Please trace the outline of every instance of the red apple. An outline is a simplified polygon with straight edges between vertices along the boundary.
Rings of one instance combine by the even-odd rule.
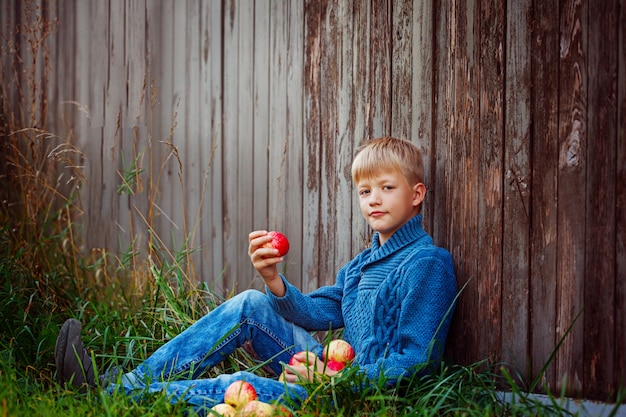
[[[323,351],[323,359],[326,361],[335,361],[340,362],[346,364],[350,362],[354,359],[355,355],[354,350],[351,345],[347,342],[343,340],[339,339],[335,339],[330,341]]]
[[[288,364],[291,366],[293,366],[306,365],[306,364],[300,361],[294,356],[292,356]]]
[[[228,404],[224,403],[219,403],[211,408],[212,411],[223,417],[235,417],[236,415],[236,409],[232,406]]]
[[[285,235],[279,232],[275,231],[271,231],[268,233],[272,238],[272,240],[264,245],[262,246],[268,248],[273,248],[278,250],[281,257],[287,254],[289,250],[289,242]]]
[[[346,365],[345,363],[333,360],[328,360],[326,363],[326,367],[331,370],[336,371],[341,371]]]
[[[236,408],[240,407],[244,405],[250,401],[256,400],[258,397],[256,391],[253,386],[249,383],[245,381],[241,380],[237,380],[228,386],[225,392],[224,397],[224,402]]]
[[[276,409],[273,405],[257,400],[252,400],[246,403],[242,410],[242,415],[245,416],[268,417],[274,415]]]

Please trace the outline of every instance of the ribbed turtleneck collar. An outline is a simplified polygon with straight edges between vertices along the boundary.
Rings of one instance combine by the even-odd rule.
[[[427,235],[422,226],[422,214],[418,214],[412,218],[399,229],[381,246],[378,231],[372,236],[371,253],[375,258],[379,259],[389,253],[391,253]]]

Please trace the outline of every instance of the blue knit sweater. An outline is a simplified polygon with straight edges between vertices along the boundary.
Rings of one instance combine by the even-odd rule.
[[[371,247],[361,252],[339,271],[334,285],[322,287],[305,295],[283,277],[287,290],[283,297],[277,297],[266,291],[275,309],[288,320],[310,331],[315,331],[344,328],[343,338],[352,345],[356,353],[356,362],[369,378],[376,379],[383,373],[391,381],[414,372],[417,365],[440,361],[451,319],[457,289],[451,255],[445,249],[434,246],[432,239],[422,228],[422,215],[417,215],[398,230],[381,247],[378,232],[373,235]]]

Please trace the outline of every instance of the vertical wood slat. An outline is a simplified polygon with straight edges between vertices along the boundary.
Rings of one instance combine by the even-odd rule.
[[[415,141],[411,136],[412,124],[411,112],[413,102],[412,97],[413,71],[417,69],[411,65],[413,61],[412,48],[413,42],[412,33],[414,29],[413,24],[413,9],[415,5],[407,2],[397,1],[391,1],[391,23],[392,33],[390,37],[391,47],[390,62],[390,106],[391,128],[390,135]]]
[[[445,99],[449,100],[451,113],[446,123],[438,128],[451,130],[450,143],[450,154],[446,157],[452,159],[451,175],[453,179],[462,178],[463,187],[450,186],[451,200],[449,230],[454,239],[449,247],[458,266],[460,285],[468,284],[461,296],[457,308],[457,315],[464,318],[464,322],[485,322],[493,325],[493,318],[490,313],[489,298],[485,299],[480,291],[484,277],[479,266],[490,253],[480,253],[479,248],[480,231],[478,225],[480,191],[478,181],[480,169],[480,160],[479,111],[480,99],[478,85],[474,80],[478,79],[479,54],[477,42],[479,27],[475,27],[479,11],[474,3],[459,3],[451,6],[444,13],[449,15],[450,46],[453,60],[449,94]],[[491,340],[483,341],[481,332],[477,327],[461,325],[462,330],[454,336],[459,346],[466,345],[472,346],[471,350],[464,350],[460,355],[459,361],[469,361],[472,356],[487,357],[491,354]]]
[[[302,288],[303,282],[308,279],[304,272],[300,256],[303,251],[311,249],[309,243],[304,241],[303,236],[304,210],[302,206],[304,198],[305,189],[302,185],[305,181],[303,132],[304,118],[304,78],[302,70],[304,61],[304,18],[304,2],[288,2],[287,9],[288,28],[286,32],[285,59],[287,68],[286,73],[286,89],[287,125],[286,134],[287,158],[285,187],[286,201],[285,210],[288,214],[284,226],[290,238],[297,245],[287,260],[287,274],[292,277],[297,287]]]
[[[508,1],[506,5],[507,14],[506,19],[506,61],[501,69],[505,71],[504,90],[504,161],[503,179],[504,183],[503,197],[502,282],[502,329],[501,344],[502,360],[513,367],[516,372],[523,374],[527,372],[530,358],[528,336],[530,330],[529,313],[530,260],[529,255],[531,220],[530,200],[531,174],[531,52],[532,40],[530,31],[532,2],[528,1]]]
[[[588,95],[587,108],[588,128],[586,154],[586,175],[584,179],[586,185],[585,246],[584,307],[584,355],[585,371],[583,384],[586,394],[596,397],[619,388],[614,377],[615,307],[615,262],[616,198],[615,189],[616,179],[617,117],[616,88],[618,59],[617,50],[618,9],[616,1],[605,1],[589,7],[588,52]],[[607,302],[606,295],[611,302]]]
[[[268,229],[270,225],[269,216],[269,201],[268,154],[270,135],[269,121],[270,117],[270,104],[272,87],[270,83],[270,75],[272,68],[270,61],[270,40],[272,28],[271,0],[255,1],[254,20],[254,134],[253,150],[256,156],[254,162],[254,174],[252,180],[254,185],[252,198],[253,226],[254,230]]]
[[[411,55],[412,59],[408,64],[412,71],[410,107],[409,111],[411,122],[410,137],[420,148],[423,154],[425,174],[425,182],[428,191],[422,208],[424,217],[424,227],[433,237],[436,244],[443,245],[445,237],[436,235],[434,225],[434,214],[436,210],[433,197],[436,187],[436,179],[438,175],[436,167],[436,146],[438,138],[433,129],[432,117],[434,100],[434,79],[433,62],[434,48],[433,29],[434,5],[430,2],[418,2],[413,4],[412,19]],[[431,45],[431,47],[423,47],[423,45]]]
[[[238,254],[237,259],[230,259],[232,279],[241,283],[252,283],[250,263],[247,259],[248,233],[253,230],[253,213],[248,202],[253,201],[253,172],[254,147],[249,146],[250,140],[254,138],[255,123],[254,114],[254,86],[255,82],[254,71],[254,31],[249,29],[254,28],[254,7],[242,3],[236,5],[236,18],[238,26],[234,29],[238,31],[237,42],[233,51],[225,50],[225,54],[238,54],[236,67],[229,69],[237,80],[237,89],[233,93],[237,103],[235,112],[231,113],[228,117],[232,117],[237,127],[236,138],[225,137],[225,141],[238,140],[236,153],[237,167],[233,176],[234,189],[227,186],[226,190],[236,193],[236,206],[231,207],[232,218],[230,220],[232,238],[235,243],[233,251]],[[251,285],[238,287],[241,291]]]
[[[351,108],[352,128],[353,133],[352,158],[360,145],[367,139],[371,138],[369,128],[369,111],[370,101],[369,96],[370,80],[370,50],[369,52],[371,31],[369,30],[371,18],[370,2],[353,2],[351,27],[353,35],[352,41],[344,38],[345,45],[351,48],[351,65],[346,67],[351,68],[351,74],[345,74],[346,79],[344,84],[352,83],[353,87],[350,97],[349,104]],[[351,244],[351,254],[357,254],[370,244],[372,233],[361,214],[357,195],[355,191],[350,191],[352,215],[350,226],[352,231]],[[350,173],[351,177],[351,160],[350,162]]]
[[[329,182],[329,190],[336,194],[335,203],[334,235],[332,242],[335,259],[334,265],[329,272],[328,281],[333,284],[337,270],[353,256],[352,252],[354,237],[359,231],[351,228],[353,215],[358,215],[353,205],[353,198],[355,194],[352,186],[351,169],[354,142],[363,140],[355,137],[354,120],[352,105],[354,91],[353,86],[353,51],[352,44],[353,22],[353,9],[354,5],[349,2],[338,2],[331,12],[335,19],[336,30],[333,37],[335,41],[334,55],[331,59],[336,62],[334,77],[336,76],[334,104],[330,106],[330,112],[335,114],[334,126],[336,139],[336,143],[334,147],[334,184]],[[329,236],[332,236],[333,227],[329,226]],[[332,129],[327,134],[332,136]]]
[[[559,115],[559,154],[557,227],[559,239],[557,262],[557,315],[556,338],[561,339],[572,325],[571,332],[564,340],[556,356],[557,376],[567,376],[568,394],[579,394],[583,387],[583,323],[581,319],[574,323],[574,319],[583,307],[585,238],[584,219],[585,196],[583,184],[585,180],[587,135],[587,89],[588,79],[586,70],[587,66],[585,53],[588,49],[585,40],[587,36],[587,5],[572,1],[565,1],[560,12],[560,38]]]
[[[614,350],[615,356],[614,365],[616,381],[622,381],[626,378],[626,348],[626,301],[626,253],[626,217],[622,214],[626,212],[626,70],[626,1],[620,0],[618,4],[620,11],[617,28],[618,39],[617,44],[618,67],[617,82],[617,158],[616,203],[616,249],[615,294],[614,298],[615,310],[615,345]],[[618,375],[620,369],[622,376],[620,380]]]
[[[479,42],[475,47],[479,62],[478,83],[479,117],[476,141],[479,145],[476,156],[478,187],[478,211],[477,234],[479,238],[478,256],[481,264],[477,272],[481,278],[479,285],[479,296],[485,308],[483,318],[492,321],[489,330],[483,329],[480,343],[488,349],[482,356],[497,357],[501,355],[502,347],[501,329],[503,241],[503,192],[502,188],[504,172],[503,166],[504,154],[504,111],[503,92],[505,64],[505,48],[506,44],[504,30],[506,26],[505,1],[481,3],[476,18],[475,27],[479,29]]]
[[[338,234],[336,233],[339,226],[336,222],[337,218],[337,198],[336,189],[338,182],[336,166],[337,166],[337,156],[334,151],[338,145],[337,128],[337,115],[336,108],[338,100],[337,90],[338,80],[338,72],[337,51],[335,43],[339,35],[337,11],[337,2],[329,2],[326,7],[321,10],[321,25],[320,38],[322,42],[320,66],[320,99],[323,104],[320,109],[320,137],[322,157],[320,167],[322,178],[320,185],[320,211],[318,219],[319,223],[320,255],[319,261],[320,267],[320,273],[317,285],[331,283],[334,277],[334,268],[337,254],[335,250]]]
[[[181,133],[185,140],[185,144],[179,151],[184,162],[183,181],[183,191],[185,204],[184,213],[186,220],[184,227],[184,234],[189,246],[193,251],[187,255],[188,264],[186,271],[191,280],[197,276],[202,277],[202,253],[199,249],[200,242],[200,228],[203,220],[199,217],[200,197],[203,192],[203,173],[202,148],[206,142],[206,138],[200,128],[203,115],[201,104],[201,95],[197,91],[193,94],[188,93],[200,86],[204,89],[204,85],[200,81],[202,48],[201,47],[202,37],[200,21],[201,11],[201,0],[190,0],[186,5],[188,12],[187,22],[185,30],[187,40],[185,52],[186,58],[186,65],[184,79],[184,98],[187,104],[187,111],[181,117],[185,118],[184,129]],[[210,130],[206,133],[210,134]]]
[[[304,34],[305,38],[304,55],[304,118],[306,122],[303,129],[304,133],[303,141],[305,145],[303,155],[305,166],[303,186],[306,186],[303,198],[304,217],[303,236],[303,247],[305,242],[310,242],[308,250],[302,250],[303,273],[312,278],[302,283],[302,290],[308,292],[316,288],[326,271],[322,267],[320,260],[322,256],[320,248],[319,238],[320,234],[319,227],[321,183],[322,179],[321,172],[322,149],[321,132],[321,68],[322,52],[321,48],[322,36],[321,22],[325,11],[326,5],[325,1],[307,0],[304,9]]]
[[[221,204],[215,204],[218,199],[221,203],[223,163],[221,155],[221,141],[223,129],[222,117],[223,99],[221,94],[223,69],[221,64],[222,50],[222,2],[202,2],[202,18],[203,36],[202,85],[206,86],[202,90],[202,104],[201,131],[204,143],[202,149],[204,170],[206,170],[206,187],[202,203],[202,232],[203,280],[212,284],[218,282],[218,290],[225,291],[230,288],[224,287],[222,281],[224,250],[222,243],[223,229],[223,208]]]
[[[239,169],[238,160],[239,146],[238,125],[238,107],[237,103],[239,84],[238,76],[239,42],[238,38],[240,25],[239,14],[239,3],[229,2],[224,5],[223,16],[223,34],[224,32],[222,61],[223,69],[223,126],[222,137],[223,171],[231,175],[222,175],[223,187],[222,199],[224,208],[223,244],[225,256],[222,262],[225,273],[223,279],[224,287],[238,291],[245,289],[239,286],[235,275],[236,269],[236,258],[227,257],[226,254],[237,254],[240,249],[239,233],[236,215],[239,207],[237,183]],[[246,285],[242,281],[240,285]]]
[[[294,230],[294,239],[298,242],[295,233],[295,229],[299,228],[297,222],[299,218],[297,210],[292,206],[293,202],[288,200],[288,185],[290,178],[288,168],[297,161],[289,161],[290,148],[299,146],[289,141],[288,130],[290,121],[288,117],[289,111],[287,100],[287,80],[288,68],[287,51],[288,27],[289,17],[288,12],[289,4],[273,1],[270,6],[270,18],[271,24],[269,41],[269,62],[271,70],[269,74],[269,85],[271,93],[269,99],[269,109],[268,177],[267,189],[268,207],[268,217],[267,230],[279,230],[291,237],[291,231]],[[290,252],[285,258],[286,263],[278,266],[285,272],[290,271],[295,266],[292,261],[294,252]],[[294,276],[293,280],[299,280],[299,276]],[[293,275],[287,273],[288,279]]]
[[[455,44],[454,31],[456,16],[443,6],[433,8],[433,110],[432,129],[433,135],[431,157],[431,168],[432,176],[429,193],[430,200],[428,204],[434,209],[433,227],[431,233],[441,241],[446,242],[445,247],[450,251],[455,263],[459,290],[463,291],[460,295],[455,313],[452,319],[450,333],[446,347],[447,355],[455,361],[461,361],[465,359],[466,346],[470,345],[468,328],[465,324],[464,320],[460,319],[462,312],[461,302],[468,297],[462,287],[468,282],[468,277],[462,274],[457,259],[461,254],[457,240],[452,232],[457,223],[456,216],[451,216],[443,222],[435,213],[451,213],[454,199],[452,189],[454,182],[453,172],[455,161],[452,152],[452,126],[455,120],[453,113],[453,91],[455,86],[452,82],[454,76],[455,50],[450,46]]]
[[[370,63],[369,80],[370,84],[369,91],[369,114],[367,122],[369,137],[373,138],[391,134],[391,63],[390,58],[392,53],[391,48],[391,8],[390,1],[371,2],[370,27],[369,25],[370,38],[369,65]]]
[[[555,347],[557,286],[556,281],[557,247],[557,188],[558,132],[558,90],[552,87],[558,85],[559,51],[559,30],[552,22],[552,16],[558,16],[559,4],[558,0],[533,2],[532,50],[531,63],[533,94],[531,111],[533,120],[531,135],[532,145],[531,213],[530,244],[530,316],[529,348],[531,352],[530,375],[538,375]],[[551,391],[556,388],[556,375],[554,362],[545,370],[545,380]]]

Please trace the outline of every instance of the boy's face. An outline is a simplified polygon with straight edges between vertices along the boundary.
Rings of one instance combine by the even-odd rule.
[[[365,219],[373,230],[379,232],[380,244],[384,244],[396,231],[419,212],[419,207],[425,197],[425,187],[423,183],[410,184],[404,175],[396,172],[384,172],[377,176],[360,180],[356,185],[359,198],[361,212]]]

